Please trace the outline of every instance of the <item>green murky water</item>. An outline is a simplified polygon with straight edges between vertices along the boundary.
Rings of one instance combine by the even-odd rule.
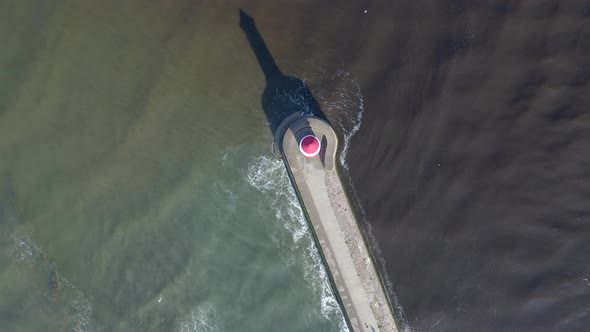
[[[199,6],[190,1],[0,1],[0,181],[0,331],[337,331],[343,328],[342,316],[331,294],[319,258],[281,162],[271,158],[269,151],[271,138],[259,103],[265,80],[238,24],[237,5]]]

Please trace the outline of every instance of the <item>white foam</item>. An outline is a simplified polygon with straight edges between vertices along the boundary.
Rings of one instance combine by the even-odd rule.
[[[248,183],[260,191],[266,194],[269,200],[268,204],[274,209],[275,216],[293,236],[293,240],[296,244],[304,235],[308,233],[307,223],[303,217],[303,212],[294,192],[284,166],[283,162],[268,156],[260,156],[255,158],[250,165],[246,176]]]
[[[13,256],[17,263],[21,264],[30,265],[34,264],[38,259],[42,259],[46,256],[39,246],[27,235],[11,234],[10,238],[12,241],[10,248],[8,249],[9,253]]]
[[[259,156],[254,158],[253,162],[250,163],[247,174],[247,179],[248,183],[260,191],[265,192],[273,191],[280,188],[282,186],[277,182],[282,180],[283,178],[288,179],[284,169],[284,165],[281,161],[274,159],[269,156]]]
[[[92,305],[77,288],[61,275],[53,263],[48,260],[46,255],[38,244],[29,235],[17,233],[14,233],[9,236],[12,241],[9,251],[17,264],[35,268],[42,271],[51,271],[54,275],[55,280],[60,286],[60,292],[65,293],[70,299],[67,303],[68,308],[64,308],[69,312],[70,327],[74,332],[91,332],[95,330],[92,321]]]
[[[363,100],[361,95],[361,106],[356,116],[352,129],[344,133],[344,145],[339,158],[341,164],[348,172],[348,166],[346,163],[346,157],[349,149],[349,145],[352,138],[360,129],[363,115],[364,111],[364,107],[362,107],[362,102]]]
[[[343,146],[339,160],[343,167],[348,170],[346,159],[352,137],[360,130],[364,111],[364,101],[360,86],[356,80],[346,71],[341,70],[333,74],[328,74],[324,71],[320,71],[316,73],[307,73],[304,81],[315,82],[314,86],[325,86],[326,88],[315,92],[316,99],[333,124],[337,124],[343,134]]]
[[[286,171],[283,162],[268,156],[258,156],[252,161],[248,169],[246,176],[248,183],[269,197],[268,207],[273,208],[277,219],[287,230],[292,236],[294,242],[287,247],[291,250],[289,260],[308,260],[304,270],[304,277],[319,298],[321,315],[328,320],[338,317],[340,321],[339,330],[348,331],[338,303],[332,291],[325,268],[310,232],[309,227]],[[300,248],[306,253],[306,257],[295,257]],[[281,243],[276,243],[283,249]]]
[[[210,332],[221,331],[219,324],[215,307],[211,304],[204,304],[199,306],[192,310],[189,314],[185,316],[180,324],[180,332]]]
[[[332,315],[340,313],[339,305],[332,291],[325,268],[323,264],[314,241],[311,237],[307,248],[308,255],[313,259],[313,265],[308,265],[305,269],[305,276],[306,280],[310,280],[314,285],[314,288],[321,290],[321,312],[324,317],[328,319]]]
[[[71,317],[74,332],[90,332],[95,331],[92,322],[92,315],[93,309],[91,304],[83,295],[83,294],[76,289],[77,297],[70,301],[69,304],[73,310],[73,313]]]
[[[215,182],[212,189],[215,193],[224,197],[226,205],[225,205],[224,209],[230,213],[235,211],[237,206],[238,199],[231,187],[226,184],[222,182]]]

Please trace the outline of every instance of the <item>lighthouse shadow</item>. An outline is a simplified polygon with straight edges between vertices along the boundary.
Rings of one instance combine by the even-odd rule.
[[[266,80],[266,86],[262,95],[262,106],[266,116],[268,124],[274,137],[279,126],[283,120],[292,114],[297,113],[304,115],[311,115],[327,120],[318,103],[305,83],[301,80],[295,77],[283,74],[277,65],[256,26],[253,18],[240,9],[239,11],[240,19],[240,26],[244,32],[263,72]]]

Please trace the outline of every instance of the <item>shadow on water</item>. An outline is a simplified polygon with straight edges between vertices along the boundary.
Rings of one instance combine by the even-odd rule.
[[[262,105],[270,128],[274,137],[277,129],[283,120],[290,115],[296,113],[300,113],[304,115],[313,115],[322,119],[327,120],[318,103],[305,83],[301,80],[295,77],[283,74],[277,65],[256,26],[253,18],[240,9],[240,25],[243,30],[258,61],[264,73],[267,84],[262,96]]]
[[[267,84],[262,96],[262,104],[268,123],[274,138],[278,129],[282,132],[285,128],[279,128],[284,119],[294,114],[299,114],[303,117],[308,116],[314,116],[329,122],[322,111],[319,104],[312,94],[309,88],[301,79],[283,74],[277,65],[256,26],[253,18],[240,9],[240,25],[246,36],[264,74]],[[296,141],[300,141],[305,136],[314,134],[312,130],[308,128],[294,132]],[[320,157],[323,164],[325,164],[327,141],[325,135],[321,143]],[[335,295],[341,308],[343,308],[342,301],[337,293]],[[347,326],[352,330],[349,319],[344,315]],[[332,287],[336,289],[333,278],[329,276]],[[322,258],[326,267],[327,262]]]

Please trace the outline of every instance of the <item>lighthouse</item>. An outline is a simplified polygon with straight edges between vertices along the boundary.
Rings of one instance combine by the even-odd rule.
[[[312,158],[318,155],[320,151],[321,147],[321,144],[319,140],[316,136],[312,135],[307,135],[301,139],[299,143],[299,147],[301,152],[305,157]]]

